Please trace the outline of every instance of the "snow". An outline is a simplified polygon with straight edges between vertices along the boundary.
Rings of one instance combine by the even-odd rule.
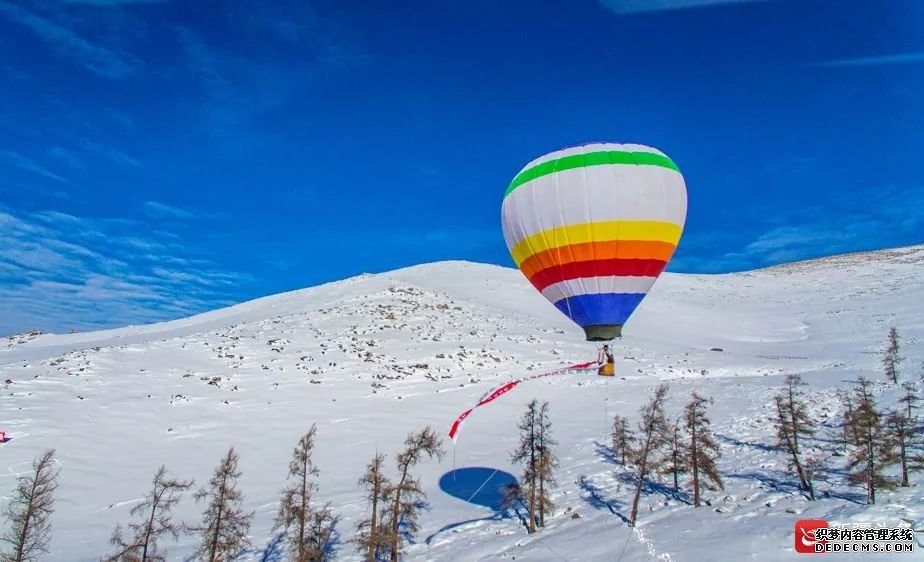
[[[812,445],[831,452],[841,409],[834,392],[862,374],[872,379],[880,405],[894,405],[899,392],[881,376],[880,355],[890,325],[899,328],[904,351],[903,378],[921,384],[924,330],[924,246],[836,257],[729,275],[664,274],[627,325],[617,348],[617,378],[572,374],[527,382],[468,417],[454,450],[446,437],[447,457],[417,466],[431,508],[421,516],[422,529],[408,549],[408,560],[799,560],[793,549],[793,524],[800,518],[826,518],[833,525],[901,526],[905,518],[924,528],[924,486],[880,493],[876,506],[865,506],[865,489],[845,483],[842,457],[833,457],[816,502],[808,502],[796,489],[782,453],[772,448],[771,399],[786,373],[800,373],[811,386],[811,413],[828,429]],[[387,453],[389,472],[407,434],[430,424],[444,437],[452,421],[488,390],[508,380],[596,358],[596,348],[513,269],[467,262],[442,262],[357,278],[273,296],[177,321],[82,334],[15,336],[0,344],[0,380],[12,379],[0,396],[0,427],[12,440],[0,446],[0,493],[7,493],[44,448],[55,448],[62,470],[49,560],[96,560],[109,551],[108,536],[146,492],[157,467],[165,463],[171,475],[205,483],[231,444],[241,452],[242,487],[248,507],[257,511],[251,533],[257,550],[240,558],[256,561],[273,538],[271,530],[293,447],[313,422],[319,424],[315,457],[320,468],[318,500],[331,501],[342,518],[339,529],[345,541],[367,507],[356,481],[377,451]],[[605,445],[614,412],[637,419],[638,408],[660,381],[670,382],[670,413],[676,416],[694,389],[715,398],[709,413],[722,450],[720,466],[727,490],[705,494],[711,505],[693,509],[687,497],[656,486],[643,496],[636,530],[626,526],[632,485],[621,466],[607,459]],[[549,400],[560,462],[555,513],[540,532],[528,536],[520,521],[495,517],[490,508],[441,491],[439,481],[452,470],[479,467],[519,476],[508,457],[517,440],[516,425],[527,401]],[[196,548],[195,536],[165,543],[172,560],[186,560]],[[174,512],[179,519],[197,520],[202,508],[187,495]],[[917,558],[915,554],[857,554],[860,560]],[[337,559],[361,560],[350,544],[344,544]]]

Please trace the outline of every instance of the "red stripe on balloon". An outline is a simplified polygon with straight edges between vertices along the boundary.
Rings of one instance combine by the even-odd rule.
[[[643,277],[655,277],[659,276],[668,263],[664,260],[644,259],[601,259],[567,263],[548,267],[539,271],[530,278],[530,282],[540,291],[551,285],[559,282],[581,278],[608,276]]]

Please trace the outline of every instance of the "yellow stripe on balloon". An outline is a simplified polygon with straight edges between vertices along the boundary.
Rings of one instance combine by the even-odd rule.
[[[540,252],[573,244],[608,241],[654,241],[678,244],[683,229],[680,225],[659,221],[609,221],[603,222],[572,224],[545,230],[524,238],[512,248],[511,254],[518,267],[529,257]]]

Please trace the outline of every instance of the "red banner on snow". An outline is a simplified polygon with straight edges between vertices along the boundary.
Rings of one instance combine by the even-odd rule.
[[[496,399],[516,387],[519,383],[530,380],[566,373],[570,371],[581,370],[587,370],[598,366],[598,362],[589,362],[572,365],[559,369],[519,379],[509,382],[494,390],[482,397],[476,405],[462,413],[453,423],[449,432],[449,437],[454,441],[463,422],[475,409]]]

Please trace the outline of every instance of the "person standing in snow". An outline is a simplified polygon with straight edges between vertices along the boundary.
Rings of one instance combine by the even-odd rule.
[[[604,345],[598,357],[598,361],[601,365],[597,373],[602,376],[615,376],[615,363],[613,354],[609,349],[608,345]]]

